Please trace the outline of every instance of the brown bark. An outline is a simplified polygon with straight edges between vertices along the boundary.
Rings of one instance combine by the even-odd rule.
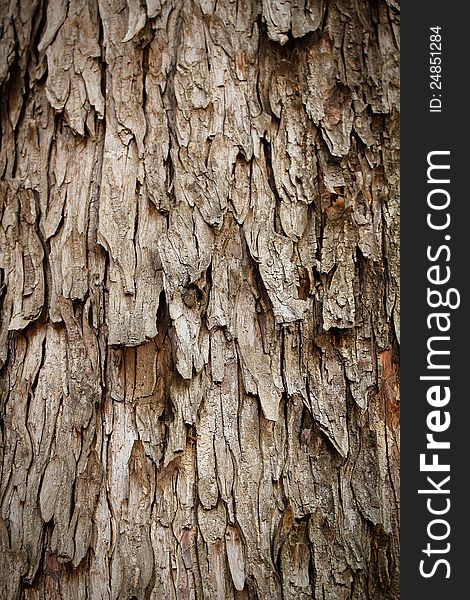
[[[0,81],[2,88],[0,171],[1,428],[0,517],[0,597],[10,600],[249,599],[376,600],[398,598],[398,196],[398,4],[393,0],[197,0],[12,0],[1,3]]]

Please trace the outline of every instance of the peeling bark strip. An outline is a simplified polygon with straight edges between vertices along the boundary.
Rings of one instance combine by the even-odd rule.
[[[1,2],[0,296],[1,442],[0,509],[0,597],[8,600],[253,599],[381,600],[398,598],[398,173],[398,7],[394,1],[285,0],[12,0]]]

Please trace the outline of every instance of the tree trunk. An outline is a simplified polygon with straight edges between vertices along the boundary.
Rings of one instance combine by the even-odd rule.
[[[0,80],[2,87],[0,182],[1,370],[0,597],[8,600],[251,599],[378,600],[399,597],[398,562],[398,165],[398,2],[391,0],[126,0],[12,0],[1,2]]]

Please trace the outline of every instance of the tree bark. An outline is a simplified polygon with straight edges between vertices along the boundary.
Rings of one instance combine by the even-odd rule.
[[[30,600],[284,599],[371,600],[398,598],[399,491],[398,332],[399,5],[393,0],[98,0],[12,0],[1,3],[0,81],[2,88],[0,171],[1,381],[0,598]]]

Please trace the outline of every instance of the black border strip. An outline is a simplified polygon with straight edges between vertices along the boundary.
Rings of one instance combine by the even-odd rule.
[[[468,546],[470,499],[467,483],[470,479],[469,455],[470,439],[470,395],[466,379],[470,364],[467,340],[470,329],[467,318],[470,227],[470,195],[466,178],[470,175],[469,125],[470,101],[466,94],[467,85],[470,31],[463,13],[453,4],[431,0],[424,2],[408,2],[401,7],[401,277],[402,284],[401,357],[401,416],[402,430],[401,453],[401,600],[421,598],[441,600],[468,595]],[[457,304],[457,291],[461,301],[458,308],[441,307],[431,308],[428,301],[428,288],[441,291],[445,302],[446,291],[453,287],[449,304]],[[426,450],[428,427],[445,426],[447,412],[451,420],[448,428],[434,435],[435,440],[450,442],[450,449]],[[434,460],[450,466],[450,472],[420,470],[420,456],[425,452],[427,465]],[[441,333],[437,328],[438,318],[428,320],[430,313],[448,313],[439,322],[443,327],[450,322],[450,330]],[[449,350],[451,354],[429,355],[428,342],[432,336],[448,336],[450,340],[437,339],[430,342],[432,350]],[[428,160],[450,166],[450,170],[435,169],[427,179]],[[440,48],[431,45],[431,27],[439,27]],[[444,230],[433,229],[426,221],[431,212],[431,223],[444,225],[449,214],[450,224]],[[427,202],[445,205],[448,193],[450,199],[449,206],[441,210],[431,209]],[[448,283],[430,284],[429,277],[442,279],[450,273]],[[449,376],[449,380],[419,380],[423,376]],[[447,385],[451,400],[438,406]],[[441,69],[429,69],[439,56]],[[432,364],[451,368],[430,368],[428,358]],[[448,511],[440,515],[430,513],[430,508],[436,511]],[[449,155],[428,153],[449,150]],[[443,539],[433,541],[428,532]],[[437,519],[448,522],[450,530],[443,522],[431,522]],[[438,302],[439,295],[435,294],[430,301]],[[423,571],[431,576],[420,575],[420,564]],[[428,272],[429,268],[437,265],[439,269]],[[429,490],[419,495],[418,489]],[[432,411],[440,411],[428,418]],[[428,389],[437,386],[433,393]]]

